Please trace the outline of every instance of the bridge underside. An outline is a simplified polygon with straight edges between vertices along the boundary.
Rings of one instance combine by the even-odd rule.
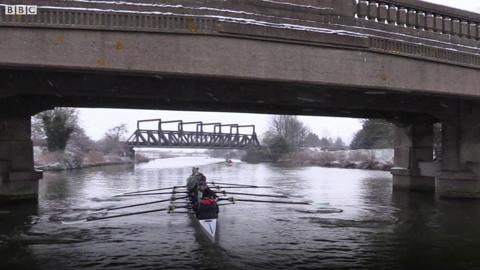
[[[364,89],[327,85],[315,85],[269,81],[243,80],[212,78],[199,78],[165,75],[160,76],[145,74],[127,75],[123,73],[38,70],[28,70],[5,68],[0,70],[0,79],[2,83],[0,103],[0,173],[3,180],[0,193],[18,199],[36,198],[36,181],[42,175],[33,171],[29,115],[57,106],[117,108],[156,109],[286,114],[334,116],[389,119],[398,125],[397,146],[395,150],[394,187],[421,190],[432,190],[436,188],[439,196],[480,198],[480,156],[480,147],[478,125],[478,100],[462,100],[440,95],[414,94],[376,89]],[[432,126],[435,121],[444,124],[442,163],[434,163],[432,153],[433,145]],[[456,119],[463,119],[462,125]]]
[[[206,1],[182,0],[180,5],[174,0],[165,5],[138,5],[127,2],[77,2],[72,9],[73,1],[50,1],[39,7],[37,16],[7,16],[0,5],[0,150],[0,196],[36,199],[37,179],[42,176],[34,171],[30,131],[30,115],[58,106],[213,111],[381,118],[389,119],[398,126],[395,153],[395,167],[392,171],[394,188],[434,190],[443,197],[480,198],[480,94],[478,90],[480,22],[477,14],[409,0],[356,1],[352,0]],[[442,124],[442,153],[434,163],[432,125],[435,121]]]
[[[420,114],[438,119],[447,115],[452,108],[461,104],[474,106],[478,102],[475,98],[470,100],[460,99],[456,100],[452,97],[427,94],[415,94],[378,89],[358,88],[328,85],[318,85],[270,81],[211,78],[198,78],[167,75],[128,75],[121,73],[73,71],[63,72],[44,70],[27,70],[2,68],[0,72],[0,80],[2,84],[0,96],[0,111],[4,116],[29,115],[58,106],[105,108],[121,108],[208,111],[306,115],[335,116],[359,118],[383,118],[395,121],[404,121],[411,117],[416,118]]]

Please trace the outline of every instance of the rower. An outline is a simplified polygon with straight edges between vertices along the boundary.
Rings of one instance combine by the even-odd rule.
[[[203,174],[199,173],[197,180],[197,188],[195,196],[192,199],[192,203],[198,219],[210,219],[217,218],[218,212],[219,211],[218,206],[216,202],[217,196],[214,191],[213,191],[208,187],[206,182],[206,178]]]
[[[199,173],[199,168],[193,167],[192,170],[192,175],[187,178],[187,182],[186,187],[189,194],[191,194],[196,189],[197,185],[197,180]]]

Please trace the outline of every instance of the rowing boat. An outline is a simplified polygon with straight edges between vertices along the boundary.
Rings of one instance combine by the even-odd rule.
[[[188,185],[182,186],[165,187],[161,188],[128,192],[113,196],[115,197],[165,195],[170,194],[170,198],[114,207],[97,209],[91,213],[102,214],[102,216],[90,216],[84,219],[75,221],[76,222],[89,222],[130,216],[157,212],[178,213],[188,213],[195,223],[199,225],[201,232],[213,243],[217,242],[216,241],[218,214],[218,207],[223,206],[236,204],[238,202],[267,203],[276,204],[303,205],[310,205],[310,202],[278,200],[261,200],[248,198],[227,197],[227,195],[239,195],[253,197],[257,197],[288,198],[288,196],[276,194],[264,194],[228,191],[230,189],[239,188],[243,189],[258,188],[272,188],[269,186],[261,186],[242,184],[212,182],[208,182],[216,191],[210,190],[214,196],[208,196],[200,201],[197,207],[193,207],[192,199],[188,195]],[[127,213],[120,213],[112,215],[108,215],[109,212],[135,207],[164,203],[170,202],[166,207]],[[152,191],[163,191],[168,189],[172,192],[166,192],[152,193]],[[185,200],[185,204],[177,205],[178,200]],[[176,211],[178,209],[186,209],[186,212]],[[218,205],[217,201],[224,201]],[[62,222],[65,223],[72,224],[72,222]]]
[[[209,239],[214,243],[216,239],[217,223],[218,215],[214,218],[203,218],[199,217],[198,213],[194,211],[191,202],[189,198],[186,198],[190,216],[192,217],[196,224],[198,224],[201,230],[207,237]]]
[[[217,221],[218,218],[212,219],[203,219],[201,220],[196,218],[194,214],[193,217],[193,218],[200,226],[201,230],[207,237],[209,239],[214,243],[216,241]]]

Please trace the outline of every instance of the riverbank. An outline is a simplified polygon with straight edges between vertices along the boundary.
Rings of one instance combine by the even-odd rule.
[[[150,159],[138,154],[133,158],[115,155],[107,155],[98,151],[90,151],[86,153],[80,152],[72,152],[68,151],[62,152],[59,151],[55,152],[49,152],[42,149],[35,149],[34,154],[34,161],[35,169],[45,171],[58,171],[79,169],[104,166],[131,164],[151,161]]]
[[[292,166],[317,166],[322,167],[345,168],[372,170],[378,170],[389,171],[393,166],[393,149],[371,149],[351,150],[329,151],[325,151],[314,149],[313,150],[308,149],[282,156],[276,163],[281,165]],[[246,162],[250,162],[247,158],[242,160]]]
[[[183,156],[181,157],[170,158],[158,159],[153,160],[145,164],[142,164],[138,167],[144,169],[150,168],[161,169],[169,168],[167,169],[178,168],[188,168],[189,171],[193,167],[200,167],[200,172],[204,171],[202,167],[214,164],[224,164],[226,159],[220,158],[213,158],[206,156],[198,156],[194,157],[188,156]]]
[[[359,150],[324,151],[315,150],[311,150],[294,153],[285,159],[280,160],[280,162],[285,162],[290,164],[312,166],[343,168],[379,170],[383,170],[385,171],[390,170],[393,166],[393,149],[363,149]]]

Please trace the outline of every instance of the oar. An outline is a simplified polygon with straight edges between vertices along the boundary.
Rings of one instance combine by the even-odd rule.
[[[144,193],[147,192],[161,190],[166,190],[173,189],[173,191],[180,188],[186,188],[182,186],[176,186],[174,187],[165,188],[157,189],[140,191],[125,193],[124,193],[120,195],[116,195],[113,197],[119,197],[134,196],[146,194],[159,195],[170,194],[173,192],[155,193]],[[209,187],[212,189],[222,189],[243,188],[271,188],[268,186],[242,186],[244,185],[238,186],[217,186],[213,185]],[[186,191],[175,191],[178,193],[186,193]]]
[[[234,203],[237,201],[251,202],[268,203],[287,204],[291,204],[306,205],[310,205],[310,203],[306,202],[301,202],[283,201],[266,201],[260,200],[246,199],[242,199],[231,197],[227,198],[220,198],[217,200],[226,200],[231,202]]]
[[[165,190],[181,188],[185,188],[185,186],[173,186],[173,187],[157,188],[159,189],[144,190],[136,191],[123,193],[123,195],[139,193],[145,192],[156,191]]]
[[[171,212],[168,214],[188,214],[191,212],[185,211],[181,212]]]
[[[215,188],[217,189],[221,188],[234,189],[238,188],[242,189],[251,188],[271,188],[267,186],[217,186],[211,185],[213,186],[208,186],[213,189]]]
[[[259,194],[246,193],[238,192],[228,192],[224,190],[217,190],[216,193],[225,194],[223,195],[231,194],[236,195],[240,195],[255,196],[262,197],[283,198],[288,198],[288,196],[283,195],[279,195]],[[173,191],[171,192],[167,192],[147,193],[132,194],[122,195],[117,195],[113,197],[141,196],[162,195],[174,194],[179,193],[189,193],[185,191]],[[222,187],[217,187],[220,188],[224,188]]]
[[[247,187],[258,188],[272,188],[272,186],[263,186],[251,185],[241,184],[227,183],[212,181],[210,182],[206,182],[213,185],[219,184],[217,185],[222,185],[239,186]]]
[[[122,194],[113,196],[114,197],[128,197],[132,196],[159,195],[164,195],[180,193],[189,193],[186,191],[177,191],[176,188],[173,188],[173,190],[169,192],[164,192],[144,193],[147,192],[147,191],[132,193],[127,194],[127,193]],[[253,187],[233,186],[232,187],[226,186],[210,186],[211,189],[217,189],[234,188],[256,188],[258,187]],[[246,195],[248,194],[237,193],[239,195]],[[282,197],[284,196],[280,197],[278,198],[284,198]],[[231,194],[235,194],[236,193],[231,193]]]
[[[270,186],[258,186],[252,185],[234,184],[226,183],[212,182],[208,182],[206,183],[212,184],[211,188],[273,188]],[[123,193],[122,195],[126,195],[141,193],[155,191],[168,190],[172,189],[187,188],[184,186],[175,186],[171,187],[168,187],[155,189],[145,190],[136,191]],[[219,184],[228,185],[226,186],[219,186],[214,184]],[[114,197],[118,197],[121,196],[121,195],[117,195]]]
[[[126,194],[116,195],[112,197],[121,197],[136,196],[153,195],[163,195],[170,194],[185,193],[189,193],[186,191],[178,191],[174,190],[169,192],[164,192],[148,193],[144,193]]]
[[[170,211],[173,209],[170,207],[166,207],[168,208],[163,208],[150,210],[137,212],[131,213],[122,214],[110,216],[100,217],[90,217],[85,220],[86,221],[94,221],[108,219],[122,217],[136,215],[149,213],[156,212],[166,211]],[[178,208],[184,208],[182,207],[175,207]]]
[[[218,193],[226,195],[228,194],[239,195],[255,196],[262,197],[283,198],[288,198],[288,196],[282,195],[278,195],[260,194],[243,193],[239,192],[228,192],[224,190],[221,191],[215,191],[218,195]]]
[[[180,197],[172,197],[168,199],[159,200],[136,204],[124,206],[118,207],[101,209],[96,211],[97,212],[109,211],[122,209],[134,207],[138,206],[142,206],[152,204],[163,202],[174,201],[179,199],[183,199],[189,197],[187,196],[184,196]]]

